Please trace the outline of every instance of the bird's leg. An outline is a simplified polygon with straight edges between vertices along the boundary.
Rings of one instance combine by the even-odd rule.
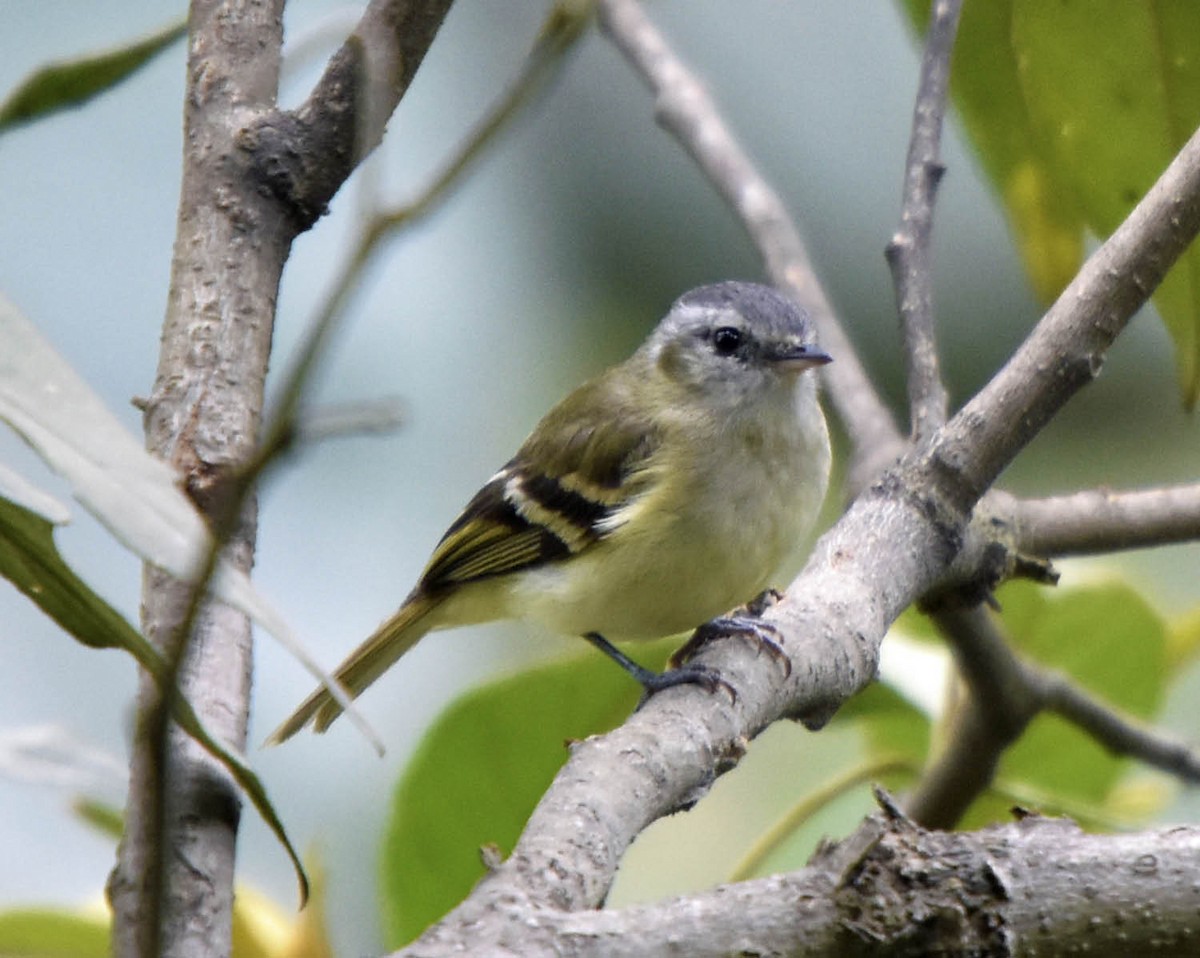
[[[669,663],[673,670],[683,666],[708,643],[718,636],[731,634],[748,639],[767,651],[776,661],[781,663],[786,677],[791,675],[791,662],[781,645],[781,637],[775,626],[761,620],[762,613],[782,598],[782,593],[774,589],[767,589],[749,602],[733,610],[727,615],[713,619],[699,626],[685,645],[671,656]]]
[[[619,665],[641,685],[645,693],[639,706],[654,694],[666,688],[686,684],[699,685],[711,693],[723,688],[728,693],[732,701],[737,702],[737,691],[713,670],[700,666],[674,666],[668,670],[660,673],[647,669],[632,660],[597,632],[590,632],[582,636]]]

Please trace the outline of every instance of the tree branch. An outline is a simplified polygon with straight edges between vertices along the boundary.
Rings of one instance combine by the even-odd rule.
[[[958,477],[950,484],[964,501],[976,502],[1000,472],[1076,392],[1098,375],[1106,351],[1193,239],[1200,225],[1200,134],[1191,137],[1134,210],[1090,258],[1007,364],[936,436],[933,462],[939,472]]]
[[[987,610],[979,606],[966,608],[947,607],[938,610],[933,617],[944,639],[949,643],[967,687],[964,701],[952,719],[951,734],[945,748],[930,764],[904,802],[905,812],[928,828],[952,828],[975,799],[990,786],[1003,752],[1019,738],[1042,706],[1025,671]]]
[[[256,117],[238,133],[238,143],[250,159],[252,175],[283,203],[297,233],[307,229],[325,212],[328,203],[359,162],[380,143],[388,119],[408,88],[453,0],[371,0],[354,32],[331,59],[329,65],[305,102],[294,111],[271,110]]]
[[[1034,555],[1045,556],[1085,555],[1200,540],[1200,485],[1193,484],[1122,492],[1099,489],[1050,498],[1018,501],[1016,508],[1017,543],[1020,549]]]
[[[891,268],[906,347],[908,389],[912,437],[920,444],[945,422],[949,399],[941,379],[934,327],[932,245],[933,210],[938,186],[945,170],[939,159],[941,132],[947,103],[951,57],[961,9],[961,0],[936,0],[931,5],[907,159],[900,227],[887,246],[886,255]]]
[[[1200,752],[1159,732],[1145,727],[1099,702],[1063,675],[1043,670],[1037,678],[1043,708],[1056,714],[1082,729],[1113,754],[1132,757],[1190,784],[1200,784]]]
[[[812,267],[804,243],[778,193],[769,185],[733,136],[702,84],[674,53],[635,0],[599,0],[598,11],[602,28],[654,94],[656,119],[683,146],[731,208],[763,258],[765,270],[773,283],[803,305],[817,323],[822,344],[836,360],[821,372],[853,447],[852,485],[862,485],[903,452],[903,443],[889,410],[880,399],[835,314]]]

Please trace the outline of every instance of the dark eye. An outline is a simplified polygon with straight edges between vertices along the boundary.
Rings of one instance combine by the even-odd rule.
[[[725,356],[733,355],[742,344],[744,340],[743,332],[737,328],[729,327],[720,327],[713,332],[713,344],[718,355]]]

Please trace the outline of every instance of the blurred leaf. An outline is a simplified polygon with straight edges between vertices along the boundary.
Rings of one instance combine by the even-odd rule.
[[[256,889],[239,884],[236,888],[233,909],[231,958],[332,958],[333,953],[325,927],[325,882],[323,869],[317,861],[313,866],[313,896],[308,906],[298,915],[287,912]],[[101,906],[76,909],[44,908],[23,908],[0,912],[0,957],[5,958],[107,958],[110,954],[111,915]]]
[[[182,581],[191,581],[212,544],[206,521],[177,485],[178,475],[168,464],[149,454],[86,384],[13,305],[0,296],[0,419],[8,423],[53,470],[68,480],[77,499],[130,551]],[[382,747],[345,694],[303,648],[283,618],[256,589],[246,573],[221,560],[209,587],[220,599],[255,620],[331,691],[366,737],[382,752]]]
[[[127,651],[161,684],[167,672],[159,651],[89,587],[62,560],[53,543],[52,526],[48,520],[5,499],[0,499],[0,574],[12,582],[75,639],[92,648],[115,648]],[[307,894],[307,880],[299,859],[260,780],[243,760],[211,737],[188,702],[178,694],[172,697],[174,718],[185,731],[224,764],[286,850],[296,869],[302,900]]]
[[[1053,298],[1073,276],[1081,261],[1083,228],[1105,238],[1121,223],[1200,123],[1200,5],[1191,0],[1165,0],[1152,4],[1097,0],[1087,3],[1048,3],[1043,0],[995,0],[964,5],[951,86],[963,121],[984,168],[1004,202],[1018,246],[1036,292],[1044,301]],[[1175,265],[1153,299],[1176,345],[1176,362],[1186,405],[1193,406],[1200,391],[1200,249],[1193,248]],[[904,0],[911,19],[922,32],[928,17],[929,0]]]
[[[80,819],[101,833],[117,841],[122,837],[124,829],[124,815],[122,810],[107,803],[93,799],[80,797],[73,802],[73,810]]]
[[[15,958],[108,958],[110,952],[108,919],[100,916],[92,917],[67,910],[28,908],[0,912],[0,955]]]
[[[1173,675],[1194,662],[1200,652],[1200,606],[1172,622],[1168,635],[1168,662]]]
[[[999,590],[1004,626],[1018,649],[1040,663],[1058,669],[1111,706],[1141,719],[1151,718],[1161,707],[1170,675],[1166,665],[1166,630],[1163,622],[1134,589],[1120,582],[1053,591],[1031,584],[1013,582]],[[1003,757],[997,775],[1017,788],[1023,784],[1068,803],[1103,807],[1129,762],[1112,755],[1075,726],[1054,715],[1041,714]],[[1007,804],[996,798],[984,798],[971,809],[961,826],[967,829],[1008,815]]]
[[[1042,0],[1014,0],[1012,38],[1018,52],[1019,76],[1037,139],[1051,150],[1061,176],[1067,181],[1090,226],[1101,238],[1112,233],[1200,124],[1200,5],[1191,0],[1163,0],[1155,4],[1129,3],[1124,0],[1097,0],[1084,4],[1046,3]],[[1193,405],[1197,397],[1200,350],[1200,250],[1193,248],[1179,261],[1155,296],[1155,303],[1175,342],[1177,364],[1187,405]]]
[[[512,849],[531,811],[567,757],[566,741],[609,730],[629,714],[640,692],[630,678],[600,655],[591,655],[538,668],[473,690],[451,704],[425,736],[397,784],[385,833],[381,885],[385,942],[392,948],[408,942],[460,901],[486,872],[480,858],[481,846],[497,846],[505,855]],[[656,645],[654,655],[666,656],[668,647]]]
[[[50,63],[34,71],[0,104],[0,131],[67,108],[78,106],[125,80],[157,55],[187,33],[186,19],[172,23],[153,34],[123,46],[73,59]]]
[[[326,875],[320,861],[309,855],[309,871],[312,876],[312,893],[308,904],[298,913],[284,910],[277,903],[254,888],[240,885],[236,889],[233,913],[233,927],[232,958],[332,958],[334,953],[326,929]]]
[[[1011,41],[1013,0],[964,4],[955,48],[952,87],[953,98],[980,162],[1004,204],[1022,261],[1037,296],[1045,303],[1054,299],[1074,276],[1082,262],[1084,223],[1081,213],[1050,151],[1036,138],[1019,79],[1017,54]],[[930,0],[903,0],[917,33],[923,34],[929,18]]]

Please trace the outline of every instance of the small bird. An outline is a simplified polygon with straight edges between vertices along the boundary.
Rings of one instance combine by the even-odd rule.
[[[429,631],[505,618],[527,619],[560,633],[582,635],[628,670],[650,692],[684,681],[712,685],[712,675],[686,666],[657,674],[630,661],[609,640],[657,638],[690,630],[757,595],[806,535],[825,496],[830,464],[829,440],[813,377],[804,373],[831,360],[816,347],[814,326],[804,310],[769,286],[731,280],[694,289],[680,296],[647,340],[630,358],[573,391],[543,418],[512,459],[482,487],[444,534],[416,585],[401,605],[334,673],[351,696],[357,697]],[[323,733],[343,709],[322,687],[307,698],[267,741],[281,743],[309,723]]]

